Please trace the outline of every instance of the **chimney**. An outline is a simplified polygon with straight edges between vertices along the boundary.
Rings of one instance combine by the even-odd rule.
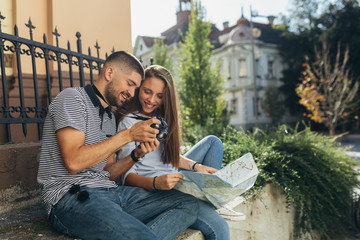
[[[184,22],[188,22],[189,20],[189,18],[191,11],[178,11],[177,14],[177,24],[180,24]]]
[[[224,23],[223,21],[223,28],[225,29],[229,27],[229,21],[225,21]]]
[[[272,15],[268,16],[267,15],[268,20],[268,24],[271,25],[273,25],[274,20],[276,17]]]

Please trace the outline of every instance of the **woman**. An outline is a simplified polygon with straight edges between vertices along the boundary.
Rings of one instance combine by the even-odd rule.
[[[181,138],[178,113],[178,104],[174,82],[170,73],[164,67],[154,65],[149,67],[145,71],[145,78],[132,101],[124,105],[125,110],[134,114],[123,115],[118,126],[118,131],[128,128],[138,121],[143,117],[163,117],[168,124],[168,137],[163,141],[161,141],[159,147],[145,156],[135,156],[135,160],[140,159],[127,173],[122,176],[121,180],[123,184],[127,185],[140,187],[151,190],[169,190],[173,188],[183,176],[177,172],[178,168],[190,170],[212,174],[221,168],[223,153],[223,149],[221,141],[216,136],[208,136],[202,140],[183,156],[180,155],[180,138]],[[229,232],[229,228],[225,220],[210,206],[206,203],[199,200],[200,212],[197,221],[190,227],[199,230],[205,235],[206,239],[230,239]],[[134,142],[126,145],[119,151],[117,159],[120,159],[138,147],[139,143]],[[146,147],[142,142],[141,147]]]

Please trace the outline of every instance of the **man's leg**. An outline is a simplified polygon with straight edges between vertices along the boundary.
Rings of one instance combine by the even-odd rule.
[[[124,207],[122,197],[116,189],[107,189],[101,188],[94,189],[85,187],[81,187],[80,191],[86,190],[89,194],[89,198],[82,202],[78,201],[78,195],[67,193],[52,209],[50,220],[55,229],[66,234],[84,239],[104,239],[108,240],[129,239],[158,239],[156,235],[145,225],[143,223],[126,212],[123,208]],[[136,199],[136,193],[134,197]]]
[[[125,186],[122,196],[126,199],[123,210],[146,224],[155,234],[160,239],[173,239],[179,235],[183,231],[196,221],[198,214],[198,203],[196,198],[190,195],[174,190],[163,191],[161,190],[152,191],[131,187]]]
[[[211,135],[204,138],[200,141],[187,152],[184,156],[195,161],[200,163],[201,164],[219,169],[221,168],[223,157],[223,146],[221,140],[215,136]]]

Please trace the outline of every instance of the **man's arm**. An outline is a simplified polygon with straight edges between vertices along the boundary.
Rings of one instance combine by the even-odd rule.
[[[152,123],[160,124],[160,120],[153,118],[146,121],[142,121],[135,124],[133,126],[118,133],[104,141],[94,144],[88,145],[84,145],[85,137],[85,133],[79,130],[69,127],[67,127],[57,130],[56,133],[60,149],[65,166],[70,174],[75,174],[84,169],[89,168],[103,161],[122,147],[129,142],[133,141],[144,142],[153,142],[155,141],[158,130],[150,127]]]
[[[128,171],[135,163],[132,159],[131,155],[130,154],[123,158],[118,160],[119,161],[115,162],[115,153],[114,156],[110,157],[107,162],[106,167],[105,165],[104,170],[108,171],[110,174],[110,180],[115,180]],[[154,142],[150,142],[140,143],[140,147],[137,147],[134,154],[136,158],[138,158],[142,157],[146,154],[155,150],[159,145],[159,141],[155,138]]]

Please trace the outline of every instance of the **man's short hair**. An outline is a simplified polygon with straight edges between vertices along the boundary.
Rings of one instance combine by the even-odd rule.
[[[126,73],[131,73],[131,71],[135,71],[141,75],[142,79],[144,79],[144,69],[140,61],[132,54],[128,52],[122,51],[118,51],[113,53],[106,59],[102,71],[104,71],[107,67],[111,66],[120,71]]]

